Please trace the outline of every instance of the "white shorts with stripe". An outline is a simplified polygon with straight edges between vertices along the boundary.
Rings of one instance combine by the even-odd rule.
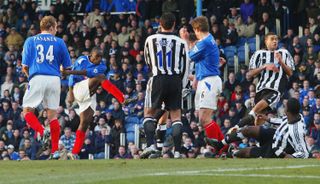
[[[58,109],[60,101],[61,84],[60,77],[56,76],[42,75],[37,75],[33,77],[32,77],[28,84],[28,87],[23,98],[23,107],[26,108],[26,107],[35,108],[39,106],[42,102],[43,107],[49,109],[54,110]]]
[[[94,112],[96,109],[97,104],[96,101],[96,94],[95,94],[92,96],[90,96],[89,83],[89,79],[85,79],[85,80],[79,82],[74,85],[73,90],[74,95],[75,99],[79,106],[79,114],[84,111],[88,108],[91,107]]]
[[[198,110],[202,108],[204,108],[216,110],[217,108],[217,103],[219,94],[222,92],[222,81],[220,77],[218,76],[209,76],[211,77],[207,77],[198,82],[195,98],[195,106],[196,110]]]

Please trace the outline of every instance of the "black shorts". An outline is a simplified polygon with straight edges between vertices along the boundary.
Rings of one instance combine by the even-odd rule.
[[[267,110],[268,111],[270,111],[276,108],[277,103],[280,101],[280,92],[275,91],[275,90],[268,89],[264,89],[260,91],[256,94],[254,101],[256,105],[259,101],[263,100],[266,100],[269,106]]]
[[[165,105],[166,109],[171,110],[181,109],[182,97],[182,80],[180,76],[176,75],[158,75],[160,76],[151,77],[148,82],[146,91],[145,102],[145,107],[150,108],[156,109],[160,109],[163,102]]]
[[[260,126],[259,137],[257,138],[257,142],[258,140],[260,144],[260,147],[255,147],[251,148],[250,153],[250,157],[255,158],[260,158],[258,157],[267,158],[274,158],[276,157],[273,148],[272,150],[273,137],[275,133],[275,129],[271,128],[267,128],[262,126]]]

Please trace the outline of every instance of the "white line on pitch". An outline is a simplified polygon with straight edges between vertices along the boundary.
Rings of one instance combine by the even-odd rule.
[[[198,173],[196,174],[190,174],[193,176],[213,176],[236,177],[257,177],[274,178],[291,178],[308,179],[320,179],[320,176],[308,175],[304,175],[300,176],[296,175],[283,175],[261,174],[231,174],[213,173]],[[179,174],[185,176],[187,176],[184,174]],[[179,175],[178,173],[177,175]]]
[[[176,175],[185,175],[202,174],[206,173],[209,174],[225,172],[245,171],[260,170],[268,170],[287,169],[292,169],[305,168],[316,167],[320,167],[320,165],[293,165],[289,166],[284,166],[266,167],[248,168],[218,168],[207,170],[195,170],[179,171],[167,172],[151,173],[146,175],[157,176]],[[212,173],[207,173],[209,172],[214,172]]]

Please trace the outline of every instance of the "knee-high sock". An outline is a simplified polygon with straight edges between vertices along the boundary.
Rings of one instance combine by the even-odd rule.
[[[172,122],[172,131],[173,139],[175,148],[175,152],[176,151],[180,153],[181,151],[181,147],[182,131],[182,123],[179,119],[179,121],[176,121]]]
[[[80,151],[83,145],[85,138],[85,132],[81,130],[77,130],[76,133],[76,138],[74,146],[72,152],[74,154],[79,154]]]
[[[162,149],[165,138],[166,132],[166,125],[158,125],[156,132],[156,138],[157,144],[157,148],[161,150]]]
[[[147,145],[148,147],[155,144],[155,135],[156,125],[156,121],[152,118],[148,117],[150,118],[145,118],[143,121],[144,129],[146,137]]]
[[[51,148],[51,153],[53,153],[58,150],[58,145],[60,137],[60,125],[58,120],[56,119],[55,119],[51,121],[50,124],[51,141],[52,149]]]
[[[124,94],[113,84],[108,80],[104,80],[101,84],[102,88],[112,95],[121,103],[125,102],[124,101]]]
[[[41,124],[33,112],[28,112],[24,115],[26,116],[24,117],[29,126],[34,130],[39,133],[41,134],[39,135],[43,136],[44,131],[44,127]]]
[[[220,141],[224,139],[224,135],[223,135],[219,126],[213,119],[212,122],[208,124],[204,127],[205,129],[206,134],[208,138],[213,139],[218,139],[216,140]]]

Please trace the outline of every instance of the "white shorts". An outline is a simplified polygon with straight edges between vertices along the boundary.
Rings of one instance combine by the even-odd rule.
[[[91,107],[94,112],[96,109],[97,104],[96,101],[96,94],[95,94],[92,96],[90,96],[89,83],[89,79],[85,79],[87,80],[84,80],[75,84],[73,90],[74,95],[75,99],[79,106],[79,114],[87,109],[89,108],[87,107]]]
[[[206,108],[216,110],[217,108],[217,103],[219,94],[222,92],[222,81],[220,77],[218,76],[210,76],[212,77],[207,77],[198,82],[195,98],[195,106],[196,110],[198,110],[202,108]]]
[[[60,101],[60,97],[61,87],[60,77],[56,76],[42,75],[36,75],[29,81],[27,90],[26,91],[23,98],[23,106],[24,108],[28,107],[35,108],[41,104],[42,102],[43,107],[49,109],[54,110],[58,109]]]

